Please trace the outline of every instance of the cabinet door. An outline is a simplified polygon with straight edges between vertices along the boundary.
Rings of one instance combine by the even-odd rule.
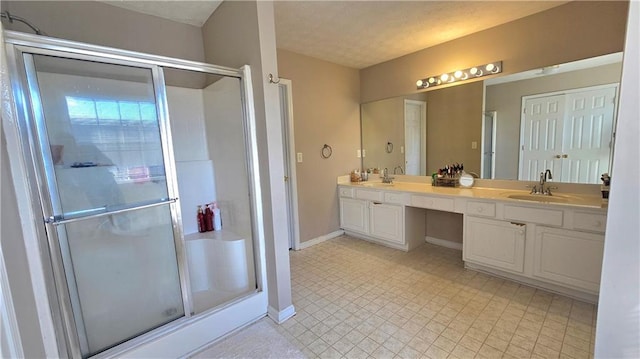
[[[534,262],[533,275],[542,278],[584,289],[597,293],[599,288],[603,254],[604,236],[596,234],[538,226],[535,231],[534,250]]]
[[[524,262],[525,224],[523,224],[466,216],[465,234],[463,250],[463,259],[504,270],[521,273],[523,272]]]
[[[403,231],[403,207],[398,205],[384,204],[373,202],[371,202],[369,211],[370,215],[370,235],[382,239],[395,243],[404,244]]]
[[[342,229],[365,234],[368,234],[369,220],[368,222],[369,214],[367,208],[368,201],[358,200],[346,198],[340,198],[340,224]]]

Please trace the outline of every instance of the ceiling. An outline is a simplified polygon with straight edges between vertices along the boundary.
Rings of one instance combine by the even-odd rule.
[[[276,1],[274,6],[277,48],[283,49],[357,69],[363,68],[508,22],[564,4],[569,1],[402,1]],[[201,27],[221,2],[217,0],[185,1],[133,1],[105,1],[113,5]]]

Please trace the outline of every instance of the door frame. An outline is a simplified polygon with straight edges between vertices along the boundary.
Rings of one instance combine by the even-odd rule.
[[[420,175],[426,175],[426,160],[427,156],[426,151],[427,123],[426,119],[427,103],[426,101],[418,100],[404,99],[403,106],[403,127],[405,131],[404,136],[406,139],[406,110],[408,104],[416,105],[420,106],[421,113],[420,124],[421,128],[420,141]],[[406,144],[403,144],[405,149],[404,170],[406,175]]]
[[[615,148],[615,144],[617,120],[618,107],[617,103],[619,96],[620,82],[600,85],[590,86],[565,90],[551,92],[525,96],[522,96],[520,114],[521,114],[520,123],[520,131],[518,165],[518,179],[521,179],[523,168],[523,155],[524,149],[525,129],[524,125],[525,115],[525,105],[527,100],[552,96],[602,89],[615,87],[614,108],[612,127],[612,136],[610,144],[610,150],[609,173],[612,174],[613,154]]]
[[[486,117],[488,113],[492,113],[492,128],[491,135],[492,139],[491,154],[491,176],[489,179],[495,178],[496,147],[497,133],[497,111],[483,111],[482,126],[481,148],[481,152],[484,151],[484,145],[486,141],[485,135],[486,123]],[[482,153],[481,158],[481,166],[480,177],[484,179],[483,175],[484,175],[485,166],[486,166],[484,153]]]
[[[287,205],[288,220],[289,218],[288,229],[290,234],[289,245],[292,250],[300,250],[300,235],[299,222],[298,199],[296,166],[295,135],[293,111],[292,86],[292,81],[288,79],[280,78],[279,88],[283,88],[286,93],[286,99],[280,98],[281,114],[283,137],[283,143],[285,148],[284,165],[285,169],[288,170],[289,176],[288,181],[285,177],[285,185],[289,201]]]

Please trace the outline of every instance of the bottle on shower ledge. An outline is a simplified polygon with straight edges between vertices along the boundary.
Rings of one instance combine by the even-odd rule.
[[[213,225],[214,219],[213,220],[214,215],[212,209],[210,208],[210,204],[206,204],[205,206],[204,215],[205,231],[213,231],[214,229],[214,223]]]
[[[197,216],[197,222],[198,232],[202,233],[205,232],[206,232],[205,223],[205,217],[204,212],[201,205],[198,205]]]
[[[213,224],[214,230],[218,231],[222,229],[221,218],[221,211],[217,204],[217,202],[213,202]]]

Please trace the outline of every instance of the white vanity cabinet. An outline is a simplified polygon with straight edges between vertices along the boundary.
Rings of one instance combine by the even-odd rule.
[[[370,235],[377,238],[401,245],[404,245],[404,238],[403,234],[404,224],[403,207],[399,205],[376,202],[369,202],[369,223]]]
[[[368,201],[366,201],[348,198],[340,198],[340,225],[342,229],[368,235],[369,222]]]
[[[410,247],[406,240],[404,231],[405,227],[404,206],[406,196],[401,193],[386,192],[378,190],[355,188],[340,187],[339,192],[340,200],[340,227],[348,233],[398,249],[409,250]]]
[[[535,230],[533,256],[533,276],[563,284],[595,293],[599,292],[604,243],[604,235],[542,226],[537,226]]]
[[[463,260],[467,261],[471,261],[492,266],[504,270],[517,273],[523,273],[524,269],[525,253],[525,244],[526,224],[522,223],[467,216],[465,219],[465,232],[463,244]]]

